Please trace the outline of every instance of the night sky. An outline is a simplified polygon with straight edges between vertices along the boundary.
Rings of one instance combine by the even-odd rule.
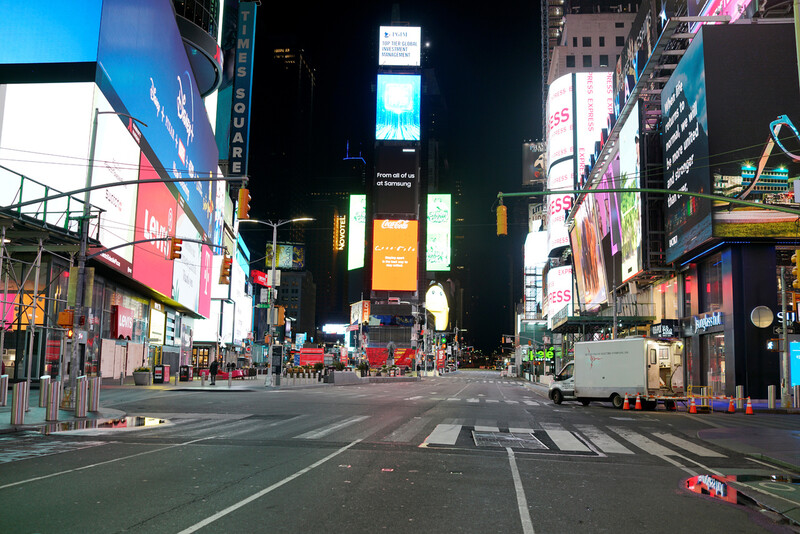
[[[434,68],[447,108],[447,128],[440,136],[451,179],[463,181],[466,206],[462,213],[469,244],[467,265],[472,279],[464,288],[473,294],[472,323],[466,336],[467,342],[489,353],[499,346],[501,334],[513,333],[511,302],[521,300],[521,248],[526,230],[525,224],[511,225],[515,210],[525,210],[523,203],[509,207],[509,238],[496,237],[493,206],[497,192],[521,191],[521,143],[541,139],[541,64],[539,6],[533,2],[492,2],[490,6],[456,2],[417,1],[399,3],[399,20],[422,28],[423,42],[431,42],[428,60],[422,68]],[[391,25],[393,2],[377,1],[364,3],[328,3],[313,5],[293,2],[261,4],[258,11],[254,99],[267,81],[258,76],[259,45],[266,57],[271,37],[282,36],[304,50],[316,73],[314,120],[317,159],[313,166],[323,175],[327,165],[343,158],[345,143],[371,152],[374,140],[375,97],[371,91],[377,72],[377,38],[380,25]],[[520,273],[512,290],[509,280],[514,269]],[[251,160],[250,176],[260,175]]]

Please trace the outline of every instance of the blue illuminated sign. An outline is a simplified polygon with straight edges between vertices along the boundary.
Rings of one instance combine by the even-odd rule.
[[[376,135],[376,140],[392,140],[415,141],[420,140],[420,117],[421,75],[378,75],[377,84]]]
[[[790,341],[789,346],[790,368],[790,386],[793,387],[800,385],[800,342]]]

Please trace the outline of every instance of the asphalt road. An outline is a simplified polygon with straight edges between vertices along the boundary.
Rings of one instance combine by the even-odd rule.
[[[695,418],[668,412],[622,412],[602,403],[553,405],[539,390],[521,381],[502,379],[497,372],[462,371],[420,382],[265,391],[103,389],[102,406],[152,418],[151,426],[42,434],[21,432],[0,438],[0,529],[3,533],[22,532],[505,532],[776,532],[783,530],[757,511],[687,492],[684,481],[692,475],[712,473],[733,474],[769,472],[767,466],[697,439],[696,432],[706,426]]]

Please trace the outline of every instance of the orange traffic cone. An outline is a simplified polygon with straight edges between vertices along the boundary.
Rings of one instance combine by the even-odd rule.
[[[735,409],[733,397],[731,395],[729,405],[727,412],[728,413],[735,413]]]
[[[630,405],[628,395],[626,392],[622,409],[625,410],[630,410]]]
[[[642,410],[642,405],[640,397],[640,396],[637,392],[637,395],[635,403],[635,410]]]
[[[753,415],[754,413],[750,397],[748,397],[747,400],[745,415]]]
[[[697,411],[695,402],[694,397],[691,397],[690,402],[690,404],[688,412],[690,414],[697,414]]]

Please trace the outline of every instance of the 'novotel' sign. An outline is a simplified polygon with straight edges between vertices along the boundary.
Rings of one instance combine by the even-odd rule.
[[[694,333],[710,328],[724,325],[724,314],[721,312],[715,312],[710,314],[705,314],[702,316],[694,316]]]

